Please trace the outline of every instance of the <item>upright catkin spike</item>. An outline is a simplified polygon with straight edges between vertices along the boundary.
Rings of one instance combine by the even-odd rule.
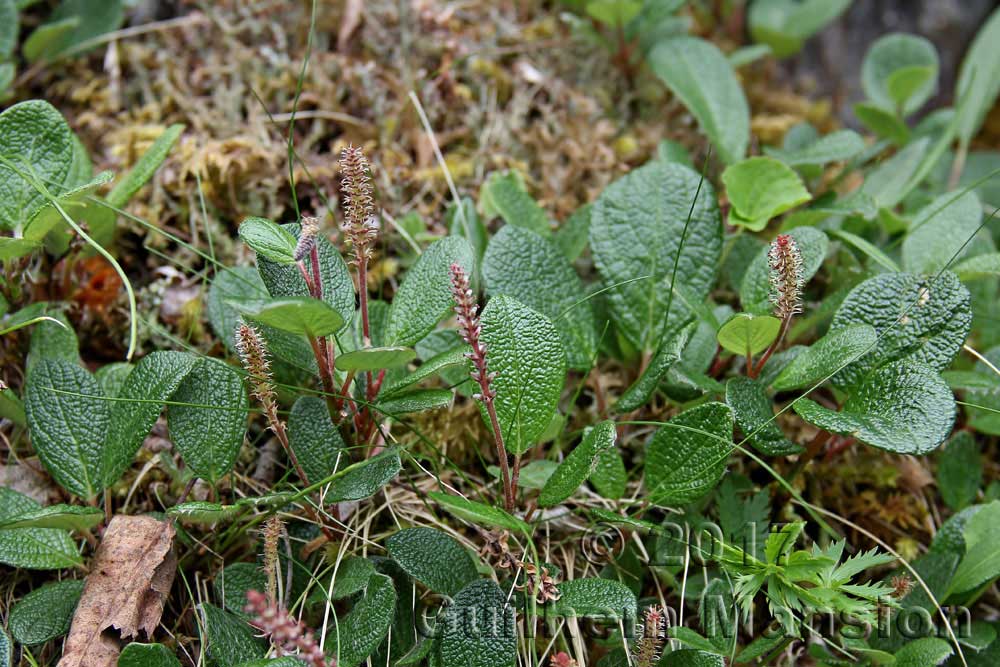
[[[355,253],[354,263],[360,264],[372,257],[372,244],[378,233],[378,224],[373,215],[373,201],[368,162],[361,148],[350,146],[342,152],[340,163],[342,177],[341,192],[345,214],[345,220],[342,228],[347,239],[351,244]]]
[[[313,217],[303,217],[301,223],[301,228],[299,238],[296,246],[293,252],[293,259],[297,262],[303,261],[310,253],[312,249],[316,245],[320,226],[320,222],[319,218]]]
[[[802,260],[801,253],[794,238],[786,234],[779,234],[771,244],[768,254],[771,287],[770,300],[774,307],[774,315],[780,319],[786,320],[797,314],[802,312],[801,294],[803,285]]]
[[[244,322],[237,325],[235,339],[235,346],[244,368],[248,374],[248,381],[253,395],[262,404],[268,416],[272,407],[276,406],[275,394],[267,350],[259,331],[253,326]]]
[[[278,549],[279,540],[283,531],[283,525],[281,519],[276,515],[272,515],[265,524],[263,531],[263,566],[266,576],[266,593],[268,602],[273,605],[277,603],[277,583]]]
[[[286,654],[297,654],[298,658],[312,667],[327,667],[326,656],[319,646],[312,632],[303,626],[301,622],[289,615],[286,609],[268,601],[265,595],[259,591],[251,590],[246,593],[247,603],[245,610],[251,617],[251,623],[266,635]]]
[[[640,631],[640,635],[634,646],[633,659],[636,667],[652,667],[658,663],[662,647],[665,641],[666,623],[666,615],[664,609],[657,604],[645,609],[644,618]]]

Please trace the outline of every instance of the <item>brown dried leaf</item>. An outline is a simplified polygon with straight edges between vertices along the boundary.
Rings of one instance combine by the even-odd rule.
[[[121,648],[119,638],[137,637],[141,629],[150,639],[159,623],[178,563],[172,546],[175,533],[173,525],[148,516],[127,516],[117,515],[109,524],[94,558],[79,605],[76,610],[59,667],[115,667]]]
[[[351,36],[359,26],[361,22],[364,5],[363,0],[347,0],[338,34],[337,47],[338,52],[345,53],[348,51]]]

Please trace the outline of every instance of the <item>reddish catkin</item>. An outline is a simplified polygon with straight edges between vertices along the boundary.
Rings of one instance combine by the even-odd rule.
[[[770,299],[774,307],[774,313],[780,319],[785,320],[802,311],[801,293],[803,284],[802,265],[802,257],[796,242],[790,235],[781,234],[772,242],[768,254],[771,290]]]
[[[248,374],[248,381],[253,395],[262,405],[269,414],[271,407],[276,405],[275,396],[267,351],[259,332],[253,325],[242,322],[236,327],[235,346],[243,366]]]
[[[358,264],[371,258],[372,252],[372,244],[378,232],[378,225],[373,216],[373,201],[368,162],[361,148],[350,146],[342,152],[340,163],[342,179],[341,184],[341,194],[345,216],[345,220],[342,228],[347,239],[352,244],[355,254],[354,263]]]
[[[246,593],[247,601],[245,611],[251,615],[251,624],[258,628],[274,642],[285,654],[293,654],[297,651],[297,657],[312,667],[327,667],[326,657],[316,641],[315,636],[296,619],[292,618],[285,609],[269,602],[264,594],[253,589]],[[335,667],[335,661],[331,660],[330,665]]]
[[[293,259],[297,262],[303,261],[310,253],[317,242],[320,226],[320,222],[319,218],[313,217],[303,217],[301,223],[301,228],[297,244],[293,253]]]
[[[640,630],[640,635],[635,644],[633,654],[633,659],[636,667],[652,667],[658,663],[665,639],[666,627],[666,615],[664,609],[657,604],[646,609],[643,623]]]

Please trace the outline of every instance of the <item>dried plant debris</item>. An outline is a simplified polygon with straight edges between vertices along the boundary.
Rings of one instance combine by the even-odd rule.
[[[115,667],[121,648],[121,639],[139,638],[140,632],[151,640],[159,623],[175,574],[177,559],[173,547],[175,530],[171,522],[158,520],[148,516],[118,516],[112,519],[95,554],[79,605],[76,610],[59,667]]]

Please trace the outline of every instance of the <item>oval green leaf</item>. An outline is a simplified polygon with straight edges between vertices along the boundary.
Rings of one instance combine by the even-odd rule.
[[[746,356],[752,356],[764,350],[777,338],[781,327],[781,319],[768,315],[754,315],[750,313],[737,313],[724,323],[717,333],[718,343],[725,349],[734,354]]]

